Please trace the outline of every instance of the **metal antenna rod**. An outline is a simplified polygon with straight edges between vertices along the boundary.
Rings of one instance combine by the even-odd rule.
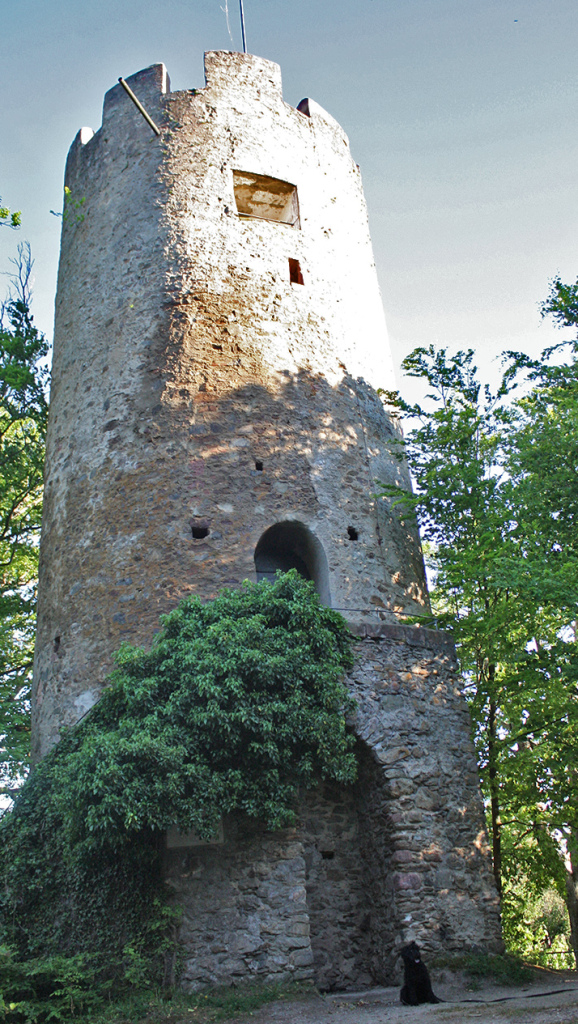
[[[243,0],[239,0],[240,4],[240,14],[242,35],[243,47],[243,52],[247,53],[244,15]]]
[[[149,125],[153,131],[157,136],[161,136],[161,131],[147,112],[125,80],[121,77],[119,77],[118,81]]]

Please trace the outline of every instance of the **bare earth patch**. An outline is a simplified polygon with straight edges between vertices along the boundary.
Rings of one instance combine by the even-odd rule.
[[[552,974],[548,972],[546,977],[530,984],[499,986],[483,982],[476,991],[466,989],[461,978],[455,976],[434,982],[435,991],[446,1003],[405,1008],[399,1004],[399,987],[376,989],[356,994],[306,995],[297,1000],[283,1000],[265,1006],[247,1016],[238,1017],[229,1024],[301,1024],[411,1024],[432,1021],[436,1024],[456,1024],[469,1021],[485,1024],[496,1022],[511,1022],[517,1024],[578,1024],[578,972]]]

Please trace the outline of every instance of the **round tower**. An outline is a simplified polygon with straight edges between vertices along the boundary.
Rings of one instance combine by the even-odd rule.
[[[322,599],[354,622],[394,621],[400,613],[418,613],[427,601],[417,532],[374,496],[377,479],[409,486],[406,469],[394,456],[398,434],[374,389],[395,387],[359,174],[341,126],[309,99],[294,108],[283,101],[279,66],[248,54],[220,52],[205,54],[206,87],[172,94],[164,65],[154,65],[127,80],[161,131],[155,135],[119,84],[106,95],[101,129],[81,129],[69,152],[56,309],[53,374],[42,542],[34,694],[34,755],[37,759],[57,740],[61,726],[76,722],[97,699],[121,641],[149,644],[162,614],[191,593],[209,599],[221,588],[293,567],[314,581]]]

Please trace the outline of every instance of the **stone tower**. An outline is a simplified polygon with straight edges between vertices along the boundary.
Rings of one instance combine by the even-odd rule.
[[[101,130],[81,129],[69,152],[57,301],[34,689],[34,755],[38,759],[97,699],[121,640],[149,644],[161,614],[191,592],[208,599],[221,588],[293,567],[314,582],[323,601],[342,611],[360,638],[358,665],[349,682],[359,701],[361,783],[349,792],[334,788],[303,795],[301,828],[271,837],[246,821],[226,820],[221,844],[200,847],[192,837],[168,837],[167,874],[185,908],[182,938],[190,953],[184,979],[191,986],[248,975],[313,977],[326,986],[345,986],[388,976],[398,944],[415,935],[432,948],[499,944],[499,922],[483,838],[482,812],[466,712],[452,677],[453,653],[443,636],[399,624],[399,617],[427,606],[421,551],[415,531],[374,497],[377,479],[409,486],[406,470],[391,454],[396,431],[374,389],[394,386],[360,177],[341,127],[310,99],[293,108],[283,101],[278,65],[247,54],[207,53],[205,89],[171,93],[165,67],[156,64],[127,80],[162,132],[154,135],[119,84],[106,94]]]

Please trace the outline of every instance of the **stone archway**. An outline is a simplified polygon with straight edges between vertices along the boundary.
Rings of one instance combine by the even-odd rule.
[[[282,521],[268,528],[261,537],[256,547],[254,557],[257,580],[274,580],[276,571],[280,570],[284,572],[295,569],[306,579],[313,581],[322,602],[327,606],[331,606],[328,563],[322,544],[314,534],[300,521]]]

